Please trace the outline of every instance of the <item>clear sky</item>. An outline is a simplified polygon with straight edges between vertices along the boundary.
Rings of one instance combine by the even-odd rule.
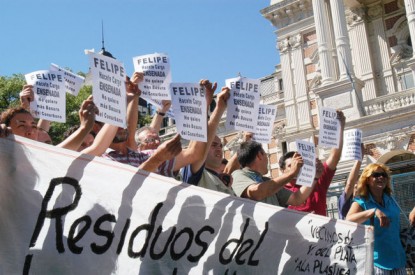
[[[279,58],[275,43],[276,39],[275,28],[260,14],[260,10],[270,5],[268,0],[111,0],[2,0],[0,11],[0,31],[2,38],[0,44],[0,76],[10,76],[15,73],[26,73],[49,68],[50,63],[55,63],[62,67],[70,68],[75,72],[88,72],[88,59],[83,49],[101,50],[101,20],[104,24],[105,48],[124,64],[130,76],[133,71],[132,57],[157,52],[169,54],[171,63],[172,77],[174,82],[197,82],[203,78],[218,82],[220,86],[224,85],[225,79],[235,77],[239,72],[244,76],[251,78],[260,78],[272,73],[275,65],[279,63]]]

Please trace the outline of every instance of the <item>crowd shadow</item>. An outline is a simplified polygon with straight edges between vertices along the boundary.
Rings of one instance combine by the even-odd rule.
[[[39,181],[39,177],[28,159],[23,147],[15,141],[0,141],[2,179],[0,183],[0,213],[1,217],[0,236],[0,274],[12,274],[22,266],[22,262],[26,261],[27,274],[73,274],[74,270],[82,270],[84,274],[116,274],[121,256],[137,260],[135,274],[194,274],[198,273],[227,274],[291,274],[324,272],[325,268],[322,264],[316,267],[316,262],[307,259],[321,259],[326,264],[326,255],[333,255],[337,246],[327,244],[326,240],[317,237],[305,239],[299,229],[300,223],[312,232],[315,216],[302,213],[292,210],[278,210],[266,219],[258,218],[263,207],[268,207],[255,202],[220,194],[203,197],[201,192],[179,194],[191,186],[182,182],[162,187],[159,191],[140,193],[143,183],[152,184],[151,174],[140,171],[131,176],[131,180],[122,191],[120,206],[117,213],[111,213],[102,205],[95,202],[82,218],[69,237],[58,230],[65,226],[65,214],[59,222],[57,218],[51,222],[45,236],[41,234],[36,245],[33,241],[34,229],[39,217],[33,214],[33,209],[39,209],[44,199],[42,195],[35,188]],[[50,208],[57,209],[70,205],[82,190],[82,181],[85,169],[94,158],[80,155],[71,162],[61,182],[70,182],[72,178],[80,183],[80,191],[69,184],[62,184],[63,189]],[[131,225],[136,217],[134,212],[140,210],[140,196],[147,196],[143,201],[147,203],[151,201],[153,212],[139,214],[148,216],[148,223],[142,225],[141,231]],[[320,226],[327,232],[336,232],[336,221],[329,220]],[[108,234],[97,235],[94,226],[95,221],[101,217],[106,217],[106,222],[102,223],[99,228]],[[89,228],[74,245],[73,238],[89,224]],[[102,253],[93,253],[92,243],[97,247],[104,247],[109,243],[110,249],[101,249]],[[344,265],[354,273],[357,265],[352,261],[346,261]],[[163,199],[150,201],[152,196],[160,198],[159,192],[168,188]],[[27,243],[26,249],[16,249],[16,243]],[[350,232],[350,238],[357,238],[354,232]],[[160,178],[156,178],[154,184],[160,184]],[[317,248],[325,248],[317,253]],[[352,239],[350,246],[355,245]]]

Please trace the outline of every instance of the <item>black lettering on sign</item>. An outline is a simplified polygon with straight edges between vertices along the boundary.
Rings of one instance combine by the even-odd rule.
[[[49,187],[43,199],[41,209],[37,221],[30,243],[29,247],[35,246],[37,239],[44,224],[46,218],[55,219],[56,225],[56,245],[59,253],[63,253],[65,251],[63,246],[62,237],[63,228],[62,227],[62,217],[68,213],[76,208],[81,197],[81,188],[77,180],[69,177],[65,177],[61,178],[56,178],[51,180]],[[75,195],[71,204],[65,207],[48,210],[48,205],[56,187],[64,184],[69,185],[73,187],[75,191]]]
[[[83,237],[90,227],[92,223],[92,219],[88,216],[82,216],[84,217],[79,218],[71,225],[68,237],[68,247],[72,253],[79,254],[83,251],[83,247],[80,247],[75,244]],[[84,227],[80,228],[76,236],[74,236],[77,228],[81,223],[84,223]]]

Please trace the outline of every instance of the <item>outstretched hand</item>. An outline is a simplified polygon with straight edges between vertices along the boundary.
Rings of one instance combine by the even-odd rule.
[[[92,95],[85,100],[83,102],[79,111],[79,115],[81,127],[85,127],[91,129],[92,129],[93,126],[95,121],[95,116],[99,113],[98,109],[95,104],[94,104]]]
[[[19,94],[21,105],[23,108],[28,109],[30,108],[30,102],[34,100],[34,96],[33,87],[32,85],[25,85],[24,84],[23,89]]]
[[[217,82],[211,83],[209,80],[205,79],[201,79],[199,83],[201,87],[203,87],[204,88],[206,93],[205,94],[207,105],[209,107],[213,99],[214,93],[216,90],[217,86]]]
[[[125,84],[126,86],[127,97],[141,96],[141,91],[138,87],[138,84],[143,81],[144,75],[142,72],[135,72],[131,78],[127,76]]]
[[[218,95],[217,100],[217,108],[221,110],[225,110],[227,107],[227,102],[230,97],[230,89],[227,87],[223,87],[221,91]]]
[[[163,143],[159,146],[153,156],[158,158],[156,159],[161,163],[168,160],[172,159],[178,155],[182,150],[181,142],[181,138],[179,134],[178,133],[175,137]]]

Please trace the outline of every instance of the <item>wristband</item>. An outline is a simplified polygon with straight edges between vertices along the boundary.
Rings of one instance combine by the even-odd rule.
[[[156,112],[157,114],[164,117],[165,115],[165,113],[157,111]]]

